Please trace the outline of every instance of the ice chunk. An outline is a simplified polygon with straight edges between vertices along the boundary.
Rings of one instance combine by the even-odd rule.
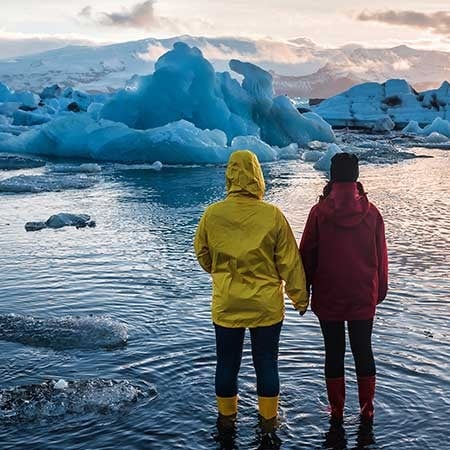
[[[432,133],[427,136],[426,135],[425,142],[430,143],[446,143],[450,141],[450,137],[445,136],[437,132],[433,131]]]
[[[388,132],[394,129],[395,128],[395,124],[391,118],[389,117],[384,117],[386,118],[379,119],[375,122],[372,128],[372,131],[377,132]]]
[[[59,85],[55,84],[54,85],[44,88],[40,95],[41,99],[48,99],[60,97],[62,94],[62,89]]]
[[[163,164],[159,161],[154,162],[156,163],[150,164],[116,164],[113,166],[117,169],[122,170],[151,170],[158,171],[162,170],[163,166]]]
[[[13,115],[13,125],[25,126],[29,126],[40,125],[49,122],[52,118],[47,114],[41,114],[33,112],[24,111],[19,109],[19,110],[15,111]]]
[[[256,154],[260,162],[264,162],[273,161],[278,159],[278,155],[275,149],[259,139],[255,136],[238,136],[233,139],[231,146],[232,151],[243,149],[250,150]]]
[[[101,166],[95,163],[85,163],[80,165],[60,164],[56,165],[51,168],[53,172],[62,173],[98,173],[102,171]]]
[[[407,126],[403,128],[402,133],[409,134],[421,134],[423,130],[422,129],[418,123],[417,121],[413,120],[409,122]]]
[[[68,388],[69,384],[64,379],[60,379],[59,381],[54,383],[54,389],[57,390],[63,390]]]
[[[46,163],[44,160],[27,156],[10,154],[4,154],[0,153],[0,170],[14,170],[30,168],[35,168],[44,166]]]
[[[121,322],[105,317],[88,316],[84,317],[69,316],[45,319],[13,314],[0,315],[0,339],[6,341],[17,342],[21,344],[58,349],[83,348],[87,349],[106,348],[112,348],[125,345],[128,338],[127,326]]]
[[[60,176],[38,175],[19,175],[19,176],[8,178],[0,181],[0,192],[22,193],[27,192],[38,193],[43,192],[60,191],[70,189],[85,189],[94,186],[98,181],[94,178],[80,175]]]
[[[343,153],[339,146],[335,144],[330,144],[332,145],[329,145],[327,150],[325,154],[315,163],[313,167],[317,170],[322,171],[329,171],[331,166],[331,160],[333,156],[339,153]]]
[[[425,135],[429,135],[434,132],[436,132],[440,134],[449,138],[450,138],[450,121],[445,120],[439,117],[437,117],[430,125],[426,126],[423,130],[423,134]]]
[[[316,162],[324,156],[324,152],[317,150],[308,150],[303,153],[302,158],[305,162]]]
[[[0,390],[0,423],[10,423],[40,421],[47,419],[54,420],[58,417],[91,413],[102,414],[117,411],[140,400],[152,400],[157,394],[154,388],[147,385],[139,386],[127,380],[94,379],[65,381],[63,378],[56,382],[51,379],[40,384],[26,385]]]

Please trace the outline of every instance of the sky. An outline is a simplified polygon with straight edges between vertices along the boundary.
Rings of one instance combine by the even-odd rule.
[[[323,46],[332,47],[355,43],[370,47],[385,47],[406,44],[416,47],[450,51],[450,0],[375,0],[363,3],[359,0],[132,0],[0,0],[2,12],[0,20],[0,57],[11,54],[64,44],[92,41],[101,43],[118,42],[153,37],[170,37],[178,35],[268,37],[278,40],[306,37]]]

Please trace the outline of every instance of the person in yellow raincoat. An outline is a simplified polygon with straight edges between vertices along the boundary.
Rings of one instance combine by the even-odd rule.
[[[246,150],[233,152],[229,160],[226,172],[227,195],[224,200],[209,206],[204,213],[197,228],[194,245],[196,254],[201,267],[212,276],[213,289],[212,308],[212,317],[215,328],[217,357],[215,384],[219,416],[218,424],[227,422],[233,424],[237,414],[238,392],[238,375],[241,361],[245,329],[250,328],[253,362],[256,373],[259,411],[264,433],[272,433],[276,428],[279,391],[278,358],[279,337],[284,316],[284,290],[291,299],[295,308],[303,315],[307,309],[309,302],[303,266],[294,235],[283,213],[275,206],[263,201],[265,183],[260,165],[255,154]]]

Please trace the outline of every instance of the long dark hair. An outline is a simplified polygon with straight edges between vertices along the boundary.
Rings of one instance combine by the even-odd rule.
[[[333,183],[335,182],[330,181],[324,186],[322,195],[319,197],[319,201],[321,201],[327,198],[331,192],[332,191]],[[363,196],[367,195],[361,183],[357,181],[357,185],[358,193],[362,196]]]

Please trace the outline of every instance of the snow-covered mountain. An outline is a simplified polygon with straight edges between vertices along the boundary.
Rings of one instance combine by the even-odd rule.
[[[153,71],[155,61],[178,41],[199,47],[219,71],[228,70],[228,61],[233,58],[252,62],[272,72],[277,93],[297,96],[322,98],[332,96],[354,85],[368,80],[382,82],[390,78],[402,78],[407,80],[418,90],[439,86],[450,75],[450,53],[415,49],[405,46],[401,46],[388,49],[369,49],[351,45],[333,49],[321,47],[305,37],[286,41],[278,41],[269,39],[213,38],[180,36],[169,39],[148,39],[104,46],[75,45],[27,56],[0,61],[0,80],[15,89],[28,89],[39,91],[45,86],[56,83],[90,91],[107,91],[119,89],[135,74],[145,74]]]

